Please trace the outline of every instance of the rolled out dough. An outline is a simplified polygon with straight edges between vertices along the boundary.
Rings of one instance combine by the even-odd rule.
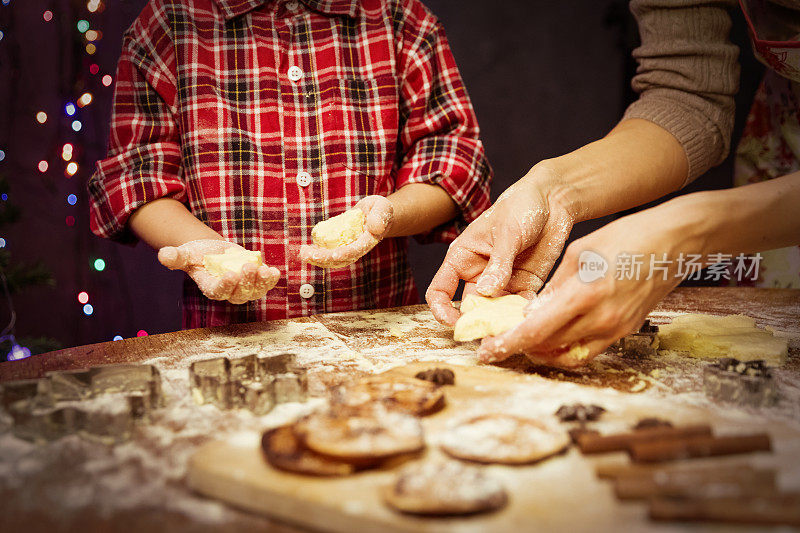
[[[351,209],[341,214],[324,221],[317,223],[312,230],[312,235],[313,243],[320,247],[332,249],[349,244],[357,239],[360,234],[364,232],[365,218],[365,213],[359,209]]]
[[[261,253],[258,251],[252,251],[237,247],[230,247],[220,254],[209,254],[204,256],[203,260],[203,264],[206,270],[210,273],[217,276],[222,277],[228,272],[240,272],[243,266],[248,263],[254,263],[257,267],[263,264]]]
[[[788,339],[774,336],[771,330],[757,327],[754,318],[743,315],[734,315],[720,316],[700,314],[685,314],[677,317],[669,324],[659,326],[659,349],[683,353],[692,357],[711,358],[731,357],[744,361],[762,359],[774,365],[782,364],[786,359],[788,352]]]
[[[460,308],[462,315],[455,324],[454,337],[455,341],[468,341],[500,334],[514,327],[524,319],[523,309],[529,303],[524,297],[517,295],[510,295],[499,297],[488,297],[472,294],[464,298]]]

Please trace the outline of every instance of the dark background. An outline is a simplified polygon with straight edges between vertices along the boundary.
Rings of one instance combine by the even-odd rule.
[[[0,163],[0,176],[9,180],[9,199],[23,211],[20,222],[0,229],[13,262],[42,260],[52,273],[56,287],[29,288],[14,295],[18,337],[47,336],[66,347],[136,335],[139,330],[156,333],[180,329],[178,303],[182,274],[165,271],[157,262],[153,251],[144,245],[131,248],[103,241],[89,233],[85,184],[97,159],[104,157],[113,88],[101,85],[102,75],[114,74],[123,33],[147,0],[106,0],[103,12],[89,13],[85,0],[0,0],[0,30],[5,34],[0,42],[0,148],[6,155]],[[632,94],[628,83],[635,67],[629,55],[637,40],[637,29],[624,0],[529,1],[427,0],[426,4],[441,18],[479,118],[486,150],[495,171],[494,198],[540,159],[561,155],[603,135],[616,124]],[[732,39],[742,48],[742,89],[737,100],[736,142],[763,68],[752,58],[741,13],[735,12]],[[422,293],[440,263],[446,246],[412,244],[412,261]],[[688,191],[729,187],[732,181],[731,159],[690,185]],[[75,26],[81,18],[103,33],[94,56],[85,53],[86,42]],[[75,144],[79,172],[67,179],[60,151],[66,141]],[[87,91],[93,93],[93,103],[67,118],[63,106]],[[76,297],[81,290],[88,293],[95,312],[87,317]],[[580,224],[572,234],[577,237],[602,224],[604,220]],[[101,273],[90,267],[98,256],[108,263]],[[34,117],[41,109],[49,115],[46,124],[39,124]],[[84,126],[77,134],[69,127],[76,117]],[[49,162],[49,170],[43,174],[36,168],[41,159]],[[69,206],[66,199],[70,193],[78,196],[77,205]],[[45,9],[55,15],[49,23],[42,18]],[[92,62],[100,67],[97,75],[88,72]],[[69,215],[77,220],[72,228],[64,222]],[[0,318],[5,326],[8,313],[2,308]]]

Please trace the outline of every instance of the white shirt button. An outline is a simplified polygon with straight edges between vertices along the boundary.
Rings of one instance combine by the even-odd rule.
[[[290,80],[296,82],[302,79],[304,73],[300,67],[296,66],[293,66],[289,68],[287,73]]]
[[[286,9],[292,12],[296,12],[299,7],[299,3],[297,1],[294,0],[290,1],[286,4]]]
[[[297,184],[301,187],[307,187],[312,181],[311,175],[307,172],[301,172],[297,174],[296,180]]]
[[[314,295],[315,291],[314,287],[310,284],[304,284],[300,286],[299,293],[301,297],[306,299],[310,298]]]

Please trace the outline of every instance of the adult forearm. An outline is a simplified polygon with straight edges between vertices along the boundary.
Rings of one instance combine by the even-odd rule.
[[[567,210],[576,222],[595,218],[634,207],[654,200],[679,188],[686,180],[688,169],[688,162],[683,148],[669,132],[651,122],[640,119],[630,119],[622,122],[605,137],[565,155],[539,163],[523,180],[528,182]]]
[[[800,243],[800,172],[769,181],[721,191],[707,191],[679,197],[663,205],[666,216],[671,219],[681,218],[689,222],[683,226],[687,229],[685,251],[707,255],[721,253],[727,254],[750,253],[788,246]]]
[[[212,239],[223,240],[222,236],[195,217],[182,203],[170,198],[162,198],[143,205],[132,214],[128,223],[132,231],[141,239],[153,248],[158,249],[168,246],[179,246],[188,242],[200,239]]]
[[[416,235],[433,229],[455,218],[458,212],[456,204],[445,190],[436,185],[413,183],[404,186],[387,197],[392,205],[394,215],[392,224],[386,236],[391,237],[398,237]]]

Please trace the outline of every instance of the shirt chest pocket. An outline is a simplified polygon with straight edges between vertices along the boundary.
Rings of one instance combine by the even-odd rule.
[[[396,77],[389,75],[372,78],[334,78],[320,84],[320,108],[325,141],[326,161],[330,169],[345,167],[356,172],[381,179],[390,175],[395,160],[398,137],[398,93]]]

